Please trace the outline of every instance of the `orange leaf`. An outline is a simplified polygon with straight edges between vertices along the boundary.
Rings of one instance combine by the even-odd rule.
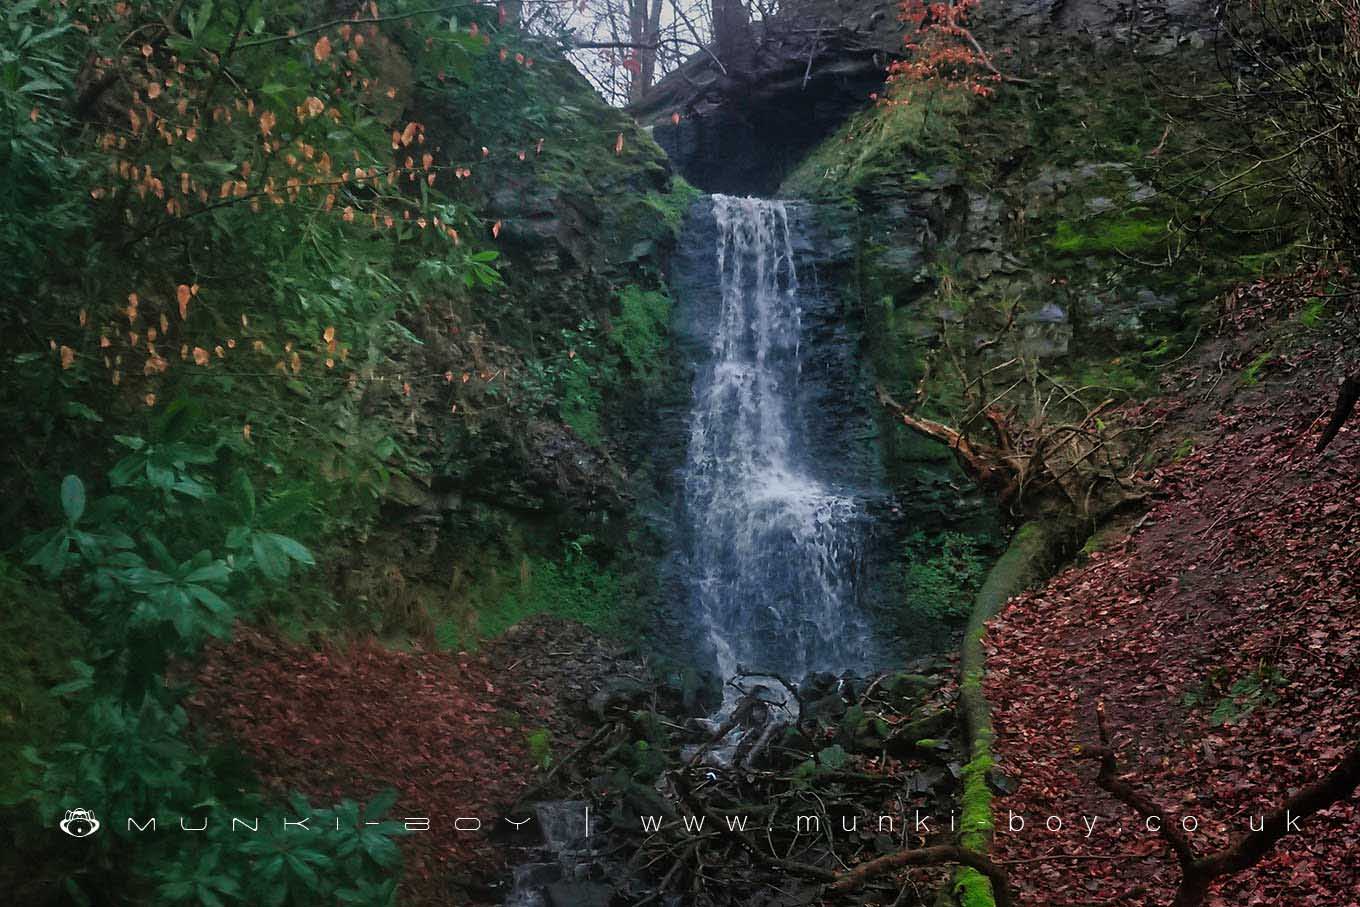
[[[334,340],[335,334],[335,329],[331,326],[327,326],[323,332],[323,339],[328,344]]]
[[[191,296],[191,290],[189,285],[181,284],[176,287],[176,292],[180,316],[182,320],[187,319],[187,314],[188,306]]]
[[[323,61],[328,58],[331,52],[331,45],[328,37],[324,35],[317,40],[314,46],[313,51],[315,59],[319,62]]]
[[[616,155],[621,155],[624,147],[624,138],[623,133],[618,133],[614,147],[614,151]]]
[[[147,393],[144,398],[145,405],[148,407],[153,407],[156,402],[156,395],[153,393]]]
[[[209,354],[204,348],[195,346],[193,349],[192,354],[195,364],[199,366],[206,366],[209,361]]]
[[[71,368],[75,360],[75,350],[63,344],[60,348],[60,359],[63,370]]]
[[[498,238],[500,234],[502,227],[502,222],[498,219],[492,227],[492,231],[493,238]]]

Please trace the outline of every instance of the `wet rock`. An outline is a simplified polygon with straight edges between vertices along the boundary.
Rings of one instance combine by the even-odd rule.
[[[560,882],[548,886],[546,894],[546,903],[552,907],[609,907],[613,898],[614,889],[608,885],[592,882]]]
[[[826,723],[834,723],[840,720],[846,715],[847,705],[839,692],[833,692],[805,705],[803,716],[806,720],[818,721]]]
[[[942,710],[899,726],[892,730],[892,735],[884,743],[883,748],[891,755],[904,758],[920,754],[919,741],[942,738],[955,724],[955,717],[952,711]]]
[[[589,704],[590,710],[599,720],[603,721],[617,711],[627,711],[642,705],[650,696],[652,692],[651,687],[631,677],[613,677],[605,680],[600,690],[590,697]]]

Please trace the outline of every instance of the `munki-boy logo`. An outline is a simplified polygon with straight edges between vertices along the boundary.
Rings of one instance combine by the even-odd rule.
[[[101,824],[91,811],[81,808],[66,811],[64,819],[59,823],[60,829],[68,835],[79,838],[89,837],[98,831]]]

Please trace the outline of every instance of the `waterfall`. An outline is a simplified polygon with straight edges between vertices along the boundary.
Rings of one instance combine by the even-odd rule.
[[[742,669],[780,674],[796,681],[808,671],[862,669],[872,659],[870,626],[857,599],[857,580],[869,518],[855,488],[837,486],[805,435],[820,416],[806,404],[802,317],[805,292],[800,282],[796,225],[787,202],[716,195],[711,200],[714,229],[711,266],[716,278],[689,290],[701,298],[689,301],[708,336],[707,361],[698,363],[681,488],[687,591],[691,612],[724,678]]]

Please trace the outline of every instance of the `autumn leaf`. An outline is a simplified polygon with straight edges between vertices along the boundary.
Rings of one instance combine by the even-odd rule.
[[[624,148],[624,135],[620,132],[617,136],[614,146],[614,151],[616,155],[621,155]]]
[[[493,224],[491,231],[494,238],[498,238],[500,234],[502,227],[502,222],[499,220]]]
[[[335,330],[333,326],[327,326],[323,332],[323,340],[328,344],[333,342],[335,335]]]
[[[259,123],[261,131],[264,136],[272,135],[272,131],[277,121],[276,116],[272,111],[266,110],[259,116]]]
[[[60,356],[61,366],[63,370],[70,369],[73,365],[76,357],[75,350],[63,344],[60,348]]]
[[[202,347],[195,346],[192,351],[192,356],[196,365],[201,366],[206,366],[209,361],[209,353]]]
[[[187,315],[188,307],[191,296],[191,290],[189,286],[184,284],[177,285],[176,291],[179,313],[182,320],[187,319]]]
[[[330,56],[331,50],[331,44],[327,36],[323,35],[317,41],[313,48],[313,55],[318,62],[322,62]]]

